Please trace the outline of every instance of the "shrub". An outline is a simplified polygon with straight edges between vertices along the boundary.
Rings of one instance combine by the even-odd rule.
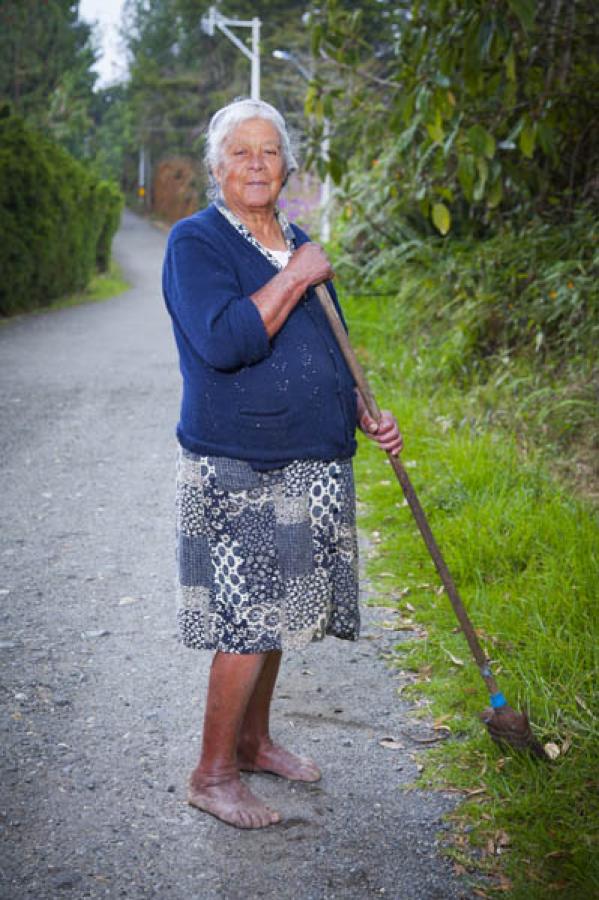
[[[9,315],[49,304],[54,299],[71,291],[83,289],[98,267],[104,271],[109,265],[111,241],[118,225],[122,204],[122,196],[116,187],[93,176],[85,167],[47,137],[29,128],[22,119],[4,109],[0,114],[0,265],[3,275],[0,285],[0,315]]]

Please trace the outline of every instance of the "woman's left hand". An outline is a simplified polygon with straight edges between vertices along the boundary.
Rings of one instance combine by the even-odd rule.
[[[359,426],[364,433],[372,440],[378,443],[379,447],[383,450],[389,452],[394,456],[398,456],[403,448],[403,439],[396,420],[392,413],[387,410],[382,410],[379,424],[364,410],[359,419]]]

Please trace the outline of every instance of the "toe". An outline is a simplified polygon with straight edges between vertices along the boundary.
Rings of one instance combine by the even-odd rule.
[[[253,823],[252,815],[248,812],[244,810],[238,810],[233,824],[240,828],[249,829],[255,827]]]
[[[253,811],[250,815],[251,823],[251,827],[255,829],[263,827],[266,823],[264,817],[262,813],[258,811]]]

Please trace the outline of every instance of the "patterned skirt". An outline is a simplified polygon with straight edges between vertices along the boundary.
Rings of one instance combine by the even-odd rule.
[[[354,484],[351,461],[298,460],[276,470],[259,472],[243,461],[229,458],[200,456],[179,447],[177,467],[177,615],[181,641],[186,647],[238,653],[256,653],[302,647],[327,635],[355,641],[359,633],[358,579]]]

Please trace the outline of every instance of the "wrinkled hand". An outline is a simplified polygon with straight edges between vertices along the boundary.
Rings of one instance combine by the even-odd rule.
[[[391,412],[383,409],[379,425],[365,410],[362,414],[359,420],[359,426],[364,433],[372,440],[376,442],[382,450],[390,452],[394,456],[398,456],[403,448],[403,438],[395,418]]]
[[[326,254],[322,248],[317,243],[309,242],[300,246],[293,255],[287,267],[289,270],[294,269],[300,274],[306,285],[315,285],[334,278],[334,272]]]

